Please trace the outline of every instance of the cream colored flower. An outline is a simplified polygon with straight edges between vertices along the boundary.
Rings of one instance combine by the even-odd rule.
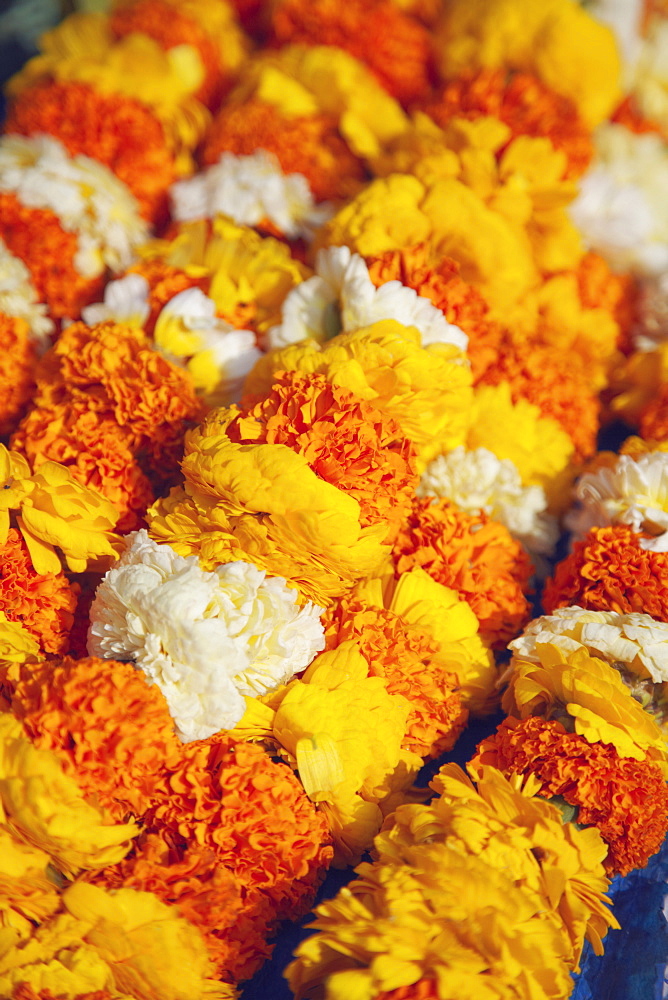
[[[652,22],[635,66],[632,84],[633,94],[643,114],[649,119],[660,123],[664,128],[668,126],[668,22],[666,18],[657,17]]]
[[[116,272],[122,270],[131,264],[134,249],[147,239],[148,226],[140,217],[137,202],[125,185],[105,166],[83,155],[69,156],[64,148],[56,139],[43,135],[31,137],[5,135],[0,140],[0,190],[13,194],[28,208],[46,209],[56,214],[64,230],[77,234],[78,248],[73,262],[82,277],[93,278],[102,274],[107,267]]]
[[[579,505],[566,516],[565,524],[578,541],[593,527],[604,527],[614,524],[627,524],[635,531],[648,533],[654,537],[640,539],[639,543],[642,548],[658,552],[668,551],[668,452],[650,452],[634,459],[627,455],[620,455],[612,468],[603,468],[594,473],[587,473],[580,478],[574,490],[575,498]]]
[[[150,315],[149,294],[149,284],[141,274],[131,273],[106,284],[103,302],[92,304],[83,308],[81,314],[83,321],[90,326],[104,321],[111,320],[142,328]]]
[[[180,223],[213,217],[218,214],[226,215],[239,224],[254,226],[268,220],[284,235],[293,238],[301,236],[310,237],[316,228],[332,216],[332,208],[326,203],[316,206],[309,184],[305,176],[298,173],[284,174],[276,157],[265,150],[260,149],[251,155],[243,156],[227,152],[223,153],[218,162],[191,178],[177,182],[171,189],[173,219]]]
[[[518,470],[510,459],[500,459],[486,448],[481,447],[469,450],[460,445],[446,455],[442,455],[430,462],[422,476],[417,492],[419,496],[447,497],[463,510],[472,513],[482,510],[501,523],[531,552],[539,554],[552,554],[559,534],[556,518],[546,513],[547,501],[542,486],[523,486]]]
[[[324,646],[324,633],[319,617],[321,609],[309,603],[299,608],[294,591],[280,578],[267,578],[264,572],[246,562],[230,562],[209,573],[200,569],[196,556],[181,557],[169,545],[157,545],[143,530],[128,536],[129,546],[116,567],[103,578],[92,606],[88,648],[92,655],[123,660],[133,659],[165,696],[180,738],[185,742],[206,738],[223,729],[233,728],[245,712],[244,696],[261,695],[273,690],[304,669]]]
[[[316,260],[316,275],[291,290],[283,305],[282,323],[269,331],[270,348],[278,348],[310,338],[320,343],[341,332],[351,332],[385,319],[393,319],[405,326],[415,327],[420,331],[422,346],[439,342],[453,344],[464,352],[468,346],[468,337],[460,328],[447,322],[443,313],[428,300],[398,281],[390,281],[377,288],[372,282],[364,259],[345,246],[335,246],[318,252]]]
[[[654,683],[668,682],[668,623],[656,621],[648,615],[636,613],[624,614],[586,610],[577,606],[557,609],[552,615],[537,617],[527,627],[522,635],[509,644],[509,648],[524,660],[536,663],[542,662],[536,650],[537,644],[550,643],[569,652],[584,648],[591,654],[614,665],[623,667],[643,678],[651,678]]]
[[[668,149],[662,138],[655,134],[635,134],[621,125],[608,123],[599,127],[594,136],[597,155],[592,167],[582,180],[580,193],[569,209],[589,248],[603,255],[615,270],[632,269],[640,275],[656,274],[668,269],[668,205],[665,194],[668,171]]]
[[[30,274],[23,261],[11,254],[4,242],[0,238],[0,313],[25,320],[32,336],[41,350],[45,350],[49,345],[49,335],[54,329],[53,321],[48,317],[46,305],[37,302],[37,295],[31,281]]]

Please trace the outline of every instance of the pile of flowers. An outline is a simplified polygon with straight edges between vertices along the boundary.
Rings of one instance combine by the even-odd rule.
[[[668,7],[657,0],[543,0],[111,0],[104,12],[75,12],[41,38],[40,51],[9,83],[0,155],[0,823],[0,994],[11,1000],[233,1000],[269,956],[277,929],[308,914],[329,868],[352,869],[348,886],[315,909],[314,934],[299,945],[285,975],[297,1000],[567,1000],[586,945],[602,955],[608,929],[620,927],[606,894],[612,878],[643,869],[668,834],[668,75]],[[487,729],[466,769],[441,761],[474,718]],[[598,450],[599,431],[615,423],[620,453]],[[438,771],[426,790],[415,783],[425,761]]]

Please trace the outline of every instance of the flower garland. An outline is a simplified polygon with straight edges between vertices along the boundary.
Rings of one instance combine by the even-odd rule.
[[[106,13],[74,13],[42,38],[40,53],[11,80],[0,162],[0,431],[0,764],[0,993],[12,1000],[233,1000],[270,955],[275,932],[308,914],[328,868],[356,869],[335,898],[322,903],[285,976],[297,1000],[460,1000],[566,1000],[590,950],[603,955],[607,929],[620,926],[606,894],[612,878],[645,868],[668,834],[668,239],[666,209],[668,85],[663,64],[668,18],[664,4],[524,0],[316,0],[112,0]],[[426,790],[414,784],[422,765],[452,751],[472,718],[487,728],[466,769],[443,763]],[[616,453],[596,451],[600,427],[621,416],[633,432]]]

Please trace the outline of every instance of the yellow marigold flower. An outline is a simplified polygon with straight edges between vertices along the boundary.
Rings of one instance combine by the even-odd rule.
[[[505,713],[521,718],[536,715],[557,719],[591,743],[598,742],[612,744],[621,756],[640,760],[655,759],[668,775],[668,750],[663,733],[652,716],[635,700],[616,669],[602,659],[592,656],[583,648],[571,651],[549,642],[535,644],[530,661],[515,653],[508,672],[509,685],[502,702]]]
[[[445,6],[436,32],[436,51],[442,73],[447,79],[468,70],[498,67],[529,71],[557,92],[571,99],[591,129],[610,115],[620,99],[621,60],[612,30],[595,19],[574,0],[545,0],[538,4],[531,0],[455,0]]]
[[[438,190],[438,181],[445,177],[453,178],[471,190],[489,210],[499,215],[515,232],[518,245],[528,238],[534,263],[539,270],[554,271],[574,267],[582,255],[582,239],[565,209],[577,192],[574,182],[563,179],[567,160],[563,152],[555,149],[549,139],[523,136],[513,139],[510,128],[496,118],[484,117],[473,120],[453,118],[443,130],[424,114],[417,113],[409,128],[392,141],[373,164],[375,173],[383,177],[393,173],[411,173],[429,189]],[[495,306],[494,296],[490,294],[496,286],[488,288],[489,305]],[[450,238],[455,236],[454,224],[447,221]],[[456,237],[461,241],[466,236],[463,232]]]
[[[172,267],[181,269],[194,278],[205,278],[209,283],[207,294],[215,303],[220,316],[239,328],[249,326],[262,336],[270,327],[280,323],[283,301],[292,289],[310,275],[310,271],[291,255],[288,245],[271,237],[262,237],[250,228],[238,225],[224,217],[218,217],[209,225],[204,221],[180,224],[172,238],[148,241],[138,252],[146,261],[161,261]]]
[[[47,871],[50,859],[48,854],[16,839],[7,830],[0,830],[0,929],[10,928],[20,938],[29,937],[33,929],[33,922],[42,922],[60,907],[60,896],[54,883],[48,878]]]
[[[495,687],[498,676],[493,654],[489,646],[480,636],[478,619],[466,601],[460,599],[457,592],[439,583],[419,567],[403,573],[396,581],[393,577],[385,581],[377,578],[358,585],[353,592],[373,605],[385,608],[401,616],[406,621],[427,631],[439,645],[438,659],[457,675],[463,704],[476,714],[483,714],[496,704]]]
[[[304,598],[324,606],[362,576],[371,575],[381,566],[390,549],[383,543],[387,527],[382,523],[362,527],[360,502],[318,477],[308,465],[307,459],[281,444],[241,445],[231,442],[222,432],[216,435],[192,435],[183,464],[187,487],[165,500],[159,500],[148,512],[150,534],[158,541],[169,542],[180,555],[198,554],[203,569],[212,570],[221,563],[242,559],[255,563],[272,576],[281,576],[297,587]]]
[[[275,371],[296,370],[310,374],[318,371],[332,384],[345,386],[397,421],[403,434],[417,446],[423,464],[427,463],[436,450],[449,450],[464,441],[469,425],[469,411],[472,399],[471,374],[462,352],[450,344],[436,343],[422,349],[419,331],[390,320],[383,320],[359,330],[339,335],[322,345],[311,339],[270,352],[258,362],[246,381],[246,390],[249,395],[265,396],[272,384]]]
[[[101,811],[84,800],[76,782],[65,774],[57,756],[50,751],[36,749],[24,734],[21,724],[8,713],[0,716],[0,827],[50,855],[55,865],[69,877],[84,869],[99,869],[122,859],[129,850],[131,840],[139,831],[135,824],[109,825]]]
[[[406,127],[407,119],[399,103],[386,92],[367,67],[342,49],[326,46],[287,45],[276,51],[270,51],[247,63],[231,99],[243,101],[255,97],[275,107],[278,113],[287,118],[325,114],[337,119],[339,130],[354,153],[359,156],[367,157],[377,155],[382,145]]]
[[[601,940],[610,925],[618,926],[605,905],[604,892],[609,884],[602,864],[608,849],[596,829],[579,830],[572,825],[563,823],[561,814],[554,806],[531,795],[536,786],[531,780],[522,788],[519,782],[508,781],[496,768],[482,766],[476,776],[477,789],[458,765],[448,764],[443,766],[430,785],[440,796],[427,805],[400,805],[393,816],[393,824],[379,835],[374,845],[379,861],[386,863],[411,863],[425,843],[444,842],[465,854],[475,854],[491,867],[506,872],[514,881],[543,898],[564,924],[572,944],[571,966],[576,969],[585,937],[591,940],[597,953],[602,953]]]
[[[261,707],[248,698],[249,709],[234,732],[271,738],[286,752],[289,762],[297,769],[307,795],[327,812],[335,842],[335,863],[346,865],[358,860],[380,828],[384,814],[392,808],[395,796],[411,783],[422,762],[420,756],[401,749],[410,707],[404,696],[388,694],[383,677],[368,677],[368,664],[353,641],[346,641],[335,650],[317,656],[300,680],[294,681],[267,699],[269,705]]]
[[[425,242],[430,245],[434,264],[446,256],[453,257],[461,264],[461,278],[477,287],[500,311],[515,302],[538,284],[539,278],[526,234],[492,208],[466,183],[447,175],[426,184],[413,175],[393,174],[372,182],[320,229],[314,246],[346,245],[366,258]]]
[[[657,396],[664,385],[668,384],[668,342],[658,343],[654,350],[646,351],[635,350],[629,357],[620,357],[618,364],[612,372],[610,389],[612,396],[609,406],[613,416],[632,425],[637,425],[646,406]]]
[[[115,559],[113,544],[117,537],[111,531],[118,518],[118,512],[112,503],[95,491],[78,483],[65,466],[52,462],[44,462],[32,475],[26,459],[0,445],[0,482],[3,486],[0,496],[0,545],[6,541],[10,526],[10,510],[21,511],[16,520],[25,540],[36,571],[41,574],[62,572],[61,562],[53,547],[61,547],[70,571],[83,572],[90,561],[102,557]]]
[[[531,996],[533,1000],[561,1000],[568,995],[572,984],[565,958],[569,943],[557,920],[545,915],[545,902],[519,885],[505,872],[491,867],[480,858],[439,842],[416,849],[410,864],[361,864],[356,871],[360,877],[339,892],[338,896],[317,906],[312,927],[318,931],[299,945],[295,960],[285,972],[297,1000],[318,994],[332,1000],[374,1000],[381,993],[418,983],[422,979],[437,980],[442,997],[474,997],[478,1000],[515,1000],[519,996]]]
[[[71,16],[41,37],[42,53],[29,61],[20,73],[12,79],[9,89],[12,94],[19,94],[26,88],[46,78],[59,82],[74,81],[91,85],[101,93],[127,95],[148,105],[162,123],[166,140],[177,158],[177,165],[183,173],[191,172],[194,166],[191,154],[202,138],[210,118],[209,111],[192,96],[198,91],[204,77],[204,69],[199,53],[191,45],[181,45],[165,50],[153,39],[142,33],[133,33],[117,41],[110,32],[107,16],[95,13],[78,13]]]
[[[566,509],[570,501],[570,489],[575,473],[572,463],[574,444],[566,432],[552,417],[543,417],[537,406],[523,399],[513,404],[509,383],[501,383],[496,386],[482,386],[475,390],[471,427],[466,445],[470,449],[485,447],[500,459],[510,459],[516,467],[525,486],[538,485],[543,487],[552,510]]]
[[[125,889],[110,892],[86,883],[77,883],[66,890],[62,897],[64,911],[39,927],[28,940],[17,946],[8,945],[0,955],[0,989],[4,996],[12,995],[12,986],[27,982],[36,992],[49,991],[63,1000],[72,1000],[83,993],[107,990],[120,1000],[220,1000],[237,996],[233,988],[209,978],[211,969],[205,945],[198,929],[151,893]]]
[[[5,668],[13,664],[19,664],[29,662],[36,662],[40,658],[40,644],[31,633],[27,631],[19,621],[11,621],[7,619],[5,613],[0,610],[0,668]]]

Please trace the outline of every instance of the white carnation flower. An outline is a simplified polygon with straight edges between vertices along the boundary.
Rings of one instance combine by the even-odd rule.
[[[635,459],[627,455],[619,456],[614,466],[583,475],[577,482],[574,493],[578,506],[566,515],[565,524],[576,540],[580,540],[591,528],[622,524],[629,525],[635,532],[646,531],[654,537],[640,539],[640,547],[657,552],[668,551],[668,453],[655,452],[642,455]]]
[[[331,206],[326,203],[316,206],[308,181],[300,173],[284,174],[276,157],[262,149],[249,156],[238,156],[229,152],[223,153],[219,161],[193,177],[176,183],[171,187],[172,215],[176,222],[187,222],[222,214],[243,225],[255,226],[267,218],[286,236],[293,238],[303,236],[307,238],[334,213]]]
[[[150,315],[149,294],[149,286],[147,281],[141,274],[131,273],[107,283],[104,293],[104,301],[86,306],[82,310],[82,319],[89,325],[111,320],[142,328]]]
[[[78,247],[74,260],[75,267],[84,278],[98,277],[107,267],[116,272],[126,269],[132,261],[135,248],[148,237],[148,226],[140,216],[137,202],[129,190],[107,167],[81,154],[71,157],[57,139],[44,135],[33,136],[5,135],[0,140],[0,190],[14,194],[26,207],[50,210],[57,216],[63,230],[77,234]]]
[[[619,665],[642,677],[650,678],[655,684],[668,682],[668,623],[657,621],[648,615],[638,613],[624,614],[591,611],[575,606],[557,609],[552,615],[540,617],[531,622],[522,635],[509,644],[509,648],[524,659],[536,663],[540,662],[536,650],[536,644],[550,643],[570,652],[585,648],[589,653],[614,665]]]
[[[621,271],[630,269],[641,275],[657,274],[668,269],[668,203],[665,194],[668,171],[668,148],[660,136],[653,134],[634,134],[623,126],[609,123],[599,127],[595,133],[596,157],[592,168],[582,179],[580,193],[570,207],[572,217],[589,247],[604,256],[613,268]]]
[[[507,527],[511,534],[523,544],[531,553],[547,555],[552,553],[559,534],[556,519],[546,513],[547,501],[543,488],[536,485],[524,486],[516,466],[510,459],[500,459],[486,448],[468,450],[460,446],[428,463],[416,493],[420,496],[447,497],[463,510],[472,513],[482,510]]]
[[[390,281],[377,288],[372,282],[365,260],[346,246],[325,248],[317,253],[315,275],[297,286],[289,293],[283,305],[282,324],[269,329],[268,340],[270,348],[277,348],[309,338],[322,342],[340,332],[351,332],[381,320],[393,319],[405,326],[414,326],[420,331],[423,347],[439,342],[452,344],[465,352],[468,346],[468,337],[460,328],[448,322],[442,312],[429,300],[398,281]]]
[[[180,557],[169,545],[158,545],[142,530],[128,536],[129,546],[115,567],[106,574],[92,603],[88,647],[90,655],[123,660],[133,660],[164,693],[178,734],[184,742],[206,738],[221,730],[233,728],[246,711],[243,696],[266,694],[304,669],[324,647],[324,630],[319,617],[323,610],[309,603],[299,608],[295,593],[282,578],[267,578],[265,573],[250,563],[234,562],[207,573],[200,568],[196,556]]]
[[[30,332],[41,352],[49,346],[49,334],[54,330],[54,324],[47,314],[47,308],[45,304],[37,302],[37,294],[31,282],[30,272],[23,262],[9,251],[4,242],[0,238],[0,312],[6,315],[23,319],[28,325]]]

